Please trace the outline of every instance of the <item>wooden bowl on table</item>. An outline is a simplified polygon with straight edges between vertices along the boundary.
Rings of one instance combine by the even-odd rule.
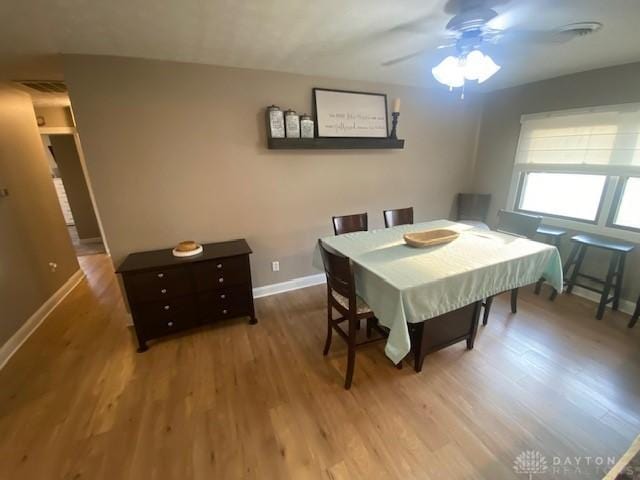
[[[459,237],[459,233],[449,229],[434,229],[429,231],[406,233],[403,237],[407,245],[417,248],[423,248],[437,245],[451,242],[452,241]]]

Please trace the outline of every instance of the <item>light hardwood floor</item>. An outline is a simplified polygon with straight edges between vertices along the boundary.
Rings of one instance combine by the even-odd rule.
[[[512,464],[521,451],[536,450],[546,457],[548,470],[535,478],[601,478],[603,473],[583,459],[578,473],[574,463],[562,472],[553,471],[553,457],[620,456],[640,430],[640,329],[626,330],[627,315],[608,312],[603,321],[594,320],[595,304],[563,295],[554,304],[526,289],[521,293],[518,315],[508,314],[508,296],[497,297],[488,326],[480,328],[474,351],[466,351],[464,342],[427,357],[421,375],[408,366],[395,370],[377,344],[358,353],[353,388],[346,392],[342,386],[346,358],[343,341],[336,337],[329,358],[321,357],[325,328],[325,289],[319,286],[257,300],[259,324],[250,327],[245,320],[235,320],[151,344],[149,352],[137,355],[131,331],[124,327],[125,311],[110,263],[104,255],[80,258],[87,276],[0,372],[0,480],[62,479],[366,479],[494,479],[529,478],[515,473]]]

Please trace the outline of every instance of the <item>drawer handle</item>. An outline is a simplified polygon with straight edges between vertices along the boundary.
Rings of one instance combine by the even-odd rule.
[[[221,299],[225,299],[226,298],[226,294],[221,294],[220,297]]]
[[[164,273],[158,273],[157,276],[159,278],[164,278]]]
[[[168,293],[167,292],[167,290],[168,289],[165,288],[161,289],[161,293],[164,294]]]
[[[173,327],[174,323],[171,321],[170,320],[167,324],[168,327]]]
[[[166,305],[163,307],[165,311],[170,310],[170,305]]]
[[[222,313],[226,315],[228,312],[225,308],[222,312]]]
[[[217,265],[217,269],[222,269],[223,265],[220,263],[218,264]]]
[[[222,277],[220,277],[218,281],[220,282],[218,283],[222,283],[224,282],[224,278]]]

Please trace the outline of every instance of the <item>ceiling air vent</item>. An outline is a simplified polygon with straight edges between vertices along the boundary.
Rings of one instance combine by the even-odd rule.
[[[602,28],[602,23],[598,22],[580,22],[566,25],[558,28],[558,32],[575,36],[585,36],[596,32]]]
[[[29,89],[34,90],[41,93],[68,93],[67,87],[65,83],[60,81],[18,81],[18,83]]]

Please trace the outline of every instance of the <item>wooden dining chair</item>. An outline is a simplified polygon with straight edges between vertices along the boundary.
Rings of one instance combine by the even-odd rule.
[[[335,235],[360,231],[368,231],[368,217],[367,213],[361,213],[359,214],[341,216],[333,216],[332,221]]]
[[[367,304],[356,294],[355,283],[352,266],[350,259],[326,249],[321,240],[318,240],[327,280],[327,335],[322,355],[327,355],[331,346],[332,336],[334,330],[346,341],[348,349],[347,358],[347,367],[344,386],[346,390],[351,387],[355,364],[355,352],[357,348],[367,344],[382,340],[386,337],[386,333],[378,324],[373,312]],[[367,340],[358,343],[356,340],[357,326],[363,318],[367,320]],[[334,320],[333,315],[334,308],[341,316]],[[347,331],[343,330],[341,324],[347,321]],[[373,330],[380,334],[375,338],[371,338]]]
[[[479,223],[486,224],[488,214],[491,200],[491,194],[459,193],[457,199],[457,221],[464,223],[465,222],[472,224]]]
[[[405,208],[386,210],[383,211],[384,222],[386,228],[392,227],[400,225],[413,224],[413,207],[409,207]]]
[[[498,224],[495,231],[530,239],[534,239],[543,217],[503,210],[498,211]],[[494,296],[486,299],[484,306],[483,325],[487,325]],[[517,301],[519,289],[515,288],[511,290],[511,310],[513,314],[517,313]]]

